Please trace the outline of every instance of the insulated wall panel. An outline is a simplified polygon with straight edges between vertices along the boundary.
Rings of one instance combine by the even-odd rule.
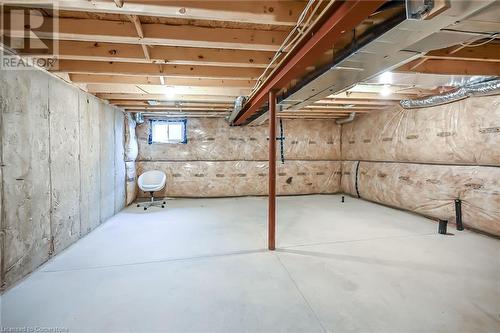
[[[180,145],[172,144],[148,144],[149,131],[150,125],[148,120],[142,124],[137,126],[137,133],[139,145],[139,161],[182,160],[268,160],[268,129],[267,125],[257,126],[231,127],[222,119],[198,118],[189,118],[187,122],[187,133],[188,143]],[[284,136],[284,151],[286,160],[340,160],[340,126],[333,120],[283,120]],[[278,124],[277,134],[280,135],[280,128]],[[278,145],[277,153],[279,157],[280,150]]]
[[[80,237],[80,182],[79,147],[79,98],[77,90],[60,80],[51,79],[49,83],[50,142],[51,198],[51,215],[52,234],[54,241],[54,252],[58,253]]]
[[[358,117],[354,122],[343,125],[342,132],[343,150],[343,160],[396,161],[447,164],[500,165],[500,110],[500,96],[470,98],[446,105],[426,108],[407,110],[397,107],[389,111],[378,111]]]
[[[171,196],[204,197],[258,195],[267,195],[268,125],[258,126],[230,127],[223,119],[206,119],[189,118],[187,122],[187,144],[148,144],[150,122],[146,119],[145,123],[137,126],[139,153],[137,165],[137,174],[157,168],[166,172],[168,178],[166,191],[157,195]],[[283,120],[284,135],[283,148],[285,164],[278,163],[277,188],[279,194],[335,193],[339,190],[340,182],[340,139],[340,126],[333,120]],[[281,144],[277,141],[277,160],[281,157]],[[278,122],[277,134],[281,133]],[[139,192],[140,197],[147,195]]]
[[[100,109],[98,99],[81,91],[79,92],[80,142],[80,185],[81,183],[80,193],[81,235],[85,235],[99,225],[100,221],[100,141],[99,118]]]
[[[102,104],[99,106],[100,110],[99,117],[100,139],[100,219],[101,223],[113,216],[115,211],[115,142],[114,133],[115,117],[114,110]]]
[[[125,165],[124,158],[125,160],[124,141],[124,130],[125,121],[124,114],[120,110],[109,107],[109,111],[115,113],[114,126],[114,136],[115,142],[114,146],[115,160],[114,166],[115,166],[115,214],[122,210],[124,208],[126,199],[126,174]]]
[[[51,205],[49,155],[49,124],[48,101],[49,92],[48,76],[39,72],[33,72],[28,75],[21,75],[16,71],[2,71],[0,77],[0,94],[2,113],[2,117],[3,191],[3,204],[4,214],[3,229],[5,240],[3,273],[6,285],[10,285],[33,270],[49,258],[50,247],[50,209]]]
[[[114,149],[123,139],[123,115],[120,111],[44,72],[34,70],[10,71],[0,70],[0,103],[1,115],[0,138],[2,159],[1,178],[1,208],[2,262],[0,275],[5,283],[0,288],[9,287],[45,262],[52,255],[56,254],[103,221],[114,214],[116,207],[123,207],[125,201],[124,190],[125,174],[123,156],[123,149]],[[103,204],[106,210],[104,217],[100,214],[102,196],[108,201]],[[108,182],[101,182],[101,172],[107,176]],[[115,188],[115,183],[122,183],[122,189]],[[115,168],[121,158],[121,169]]]
[[[126,178],[126,204],[128,205],[132,203],[136,198],[137,192],[137,182],[135,161],[136,161],[138,154],[138,145],[136,133],[136,123],[133,118],[131,113],[125,113],[125,145],[124,154],[125,158]]]
[[[209,161],[177,162],[137,162],[138,174],[150,170],[164,170],[167,175],[167,185],[164,191],[157,194],[159,196],[188,197],[211,197],[257,195],[266,195],[268,190],[267,186],[268,174],[268,163],[256,161]],[[339,191],[341,162],[333,161],[288,161],[284,164],[278,164],[277,175],[277,188],[278,194],[301,194],[324,193],[335,193]],[[139,192],[140,196],[147,196],[147,193]]]
[[[471,166],[431,165],[422,164],[402,163],[360,162],[358,176],[358,188],[361,198],[388,205],[405,209],[431,217],[449,220],[453,222],[455,217],[454,206],[454,199],[462,199],[462,212],[464,225],[496,235],[500,235],[500,167]],[[343,190],[354,195],[351,184],[355,183],[356,173],[346,174],[344,169],[342,182]],[[356,162],[352,162],[348,169],[352,170]]]
[[[358,166],[359,162],[357,161],[342,161],[342,168],[341,187],[341,191],[344,193],[349,194],[355,197],[358,196],[356,188],[357,183],[356,182],[356,174],[358,170]]]

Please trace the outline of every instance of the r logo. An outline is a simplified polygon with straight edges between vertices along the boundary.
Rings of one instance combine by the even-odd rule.
[[[58,42],[55,38],[58,30],[58,14],[52,2],[48,2],[45,4],[38,2],[32,4],[35,9],[29,7],[31,1],[19,1],[19,3],[9,2],[9,5],[1,5],[0,9],[1,15],[1,44],[2,49],[0,66],[4,69],[29,69],[33,66],[42,67],[48,69],[54,69],[57,64],[56,57],[58,53]]]

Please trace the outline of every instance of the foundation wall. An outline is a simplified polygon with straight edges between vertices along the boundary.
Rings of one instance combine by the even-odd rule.
[[[455,223],[454,200],[458,199],[462,200],[462,213],[464,225],[491,234],[500,235],[500,134],[500,96],[467,99],[447,105],[429,108],[406,110],[398,108],[388,111],[379,111],[362,117],[342,127],[342,153],[344,158],[341,184],[342,190],[346,193],[380,203],[409,210],[434,218],[445,219]]]
[[[206,197],[260,195],[267,195],[268,127],[264,126],[231,127],[222,119],[206,119],[189,118],[187,122],[188,144],[148,144],[149,130],[149,121],[137,126],[137,132],[139,151],[137,163],[137,175],[149,170],[158,169],[165,171],[167,175],[167,185],[165,190],[157,195],[181,197]],[[333,121],[301,120],[284,120],[283,124],[284,134],[284,150],[285,164],[280,163],[280,146],[277,142],[278,174],[277,178],[278,194],[337,193],[340,188],[340,126]],[[143,197],[149,195],[139,191],[139,195]]]
[[[1,150],[2,154],[1,183],[2,188],[1,203],[1,270],[2,290],[9,287],[87,233],[121,209],[125,203],[125,167],[122,148],[124,133],[122,112],[46,73],[36,70],[19,71],[0,71]]]

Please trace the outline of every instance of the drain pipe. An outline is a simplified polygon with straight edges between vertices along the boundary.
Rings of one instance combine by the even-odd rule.
[[[351,122],[355,119],[356,113],[357,112],[351,112],[348,117],[336,120],[336,123],[339,125],[346,124]]]
[[[400,105],[405,109],[409,109],[429,107],[446,104],[464,99],[473,96],[486,96],[500,93],[500,79],[494,79],[482,82],[463,86],[454,91],[442,94],[419,99],[408,99],[400,101]]]

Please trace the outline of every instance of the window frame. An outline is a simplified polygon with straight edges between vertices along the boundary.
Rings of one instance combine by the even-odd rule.
[[[149,119],[149,131],[148,144],[187,144],[187,119]],[[182,141],[169,141],[165,142],[161,141],[153,141],[153,126],[156,124],[166,124],[168,125],[170,123],[181,123],[182,125],[182,137],[183,137]]]

